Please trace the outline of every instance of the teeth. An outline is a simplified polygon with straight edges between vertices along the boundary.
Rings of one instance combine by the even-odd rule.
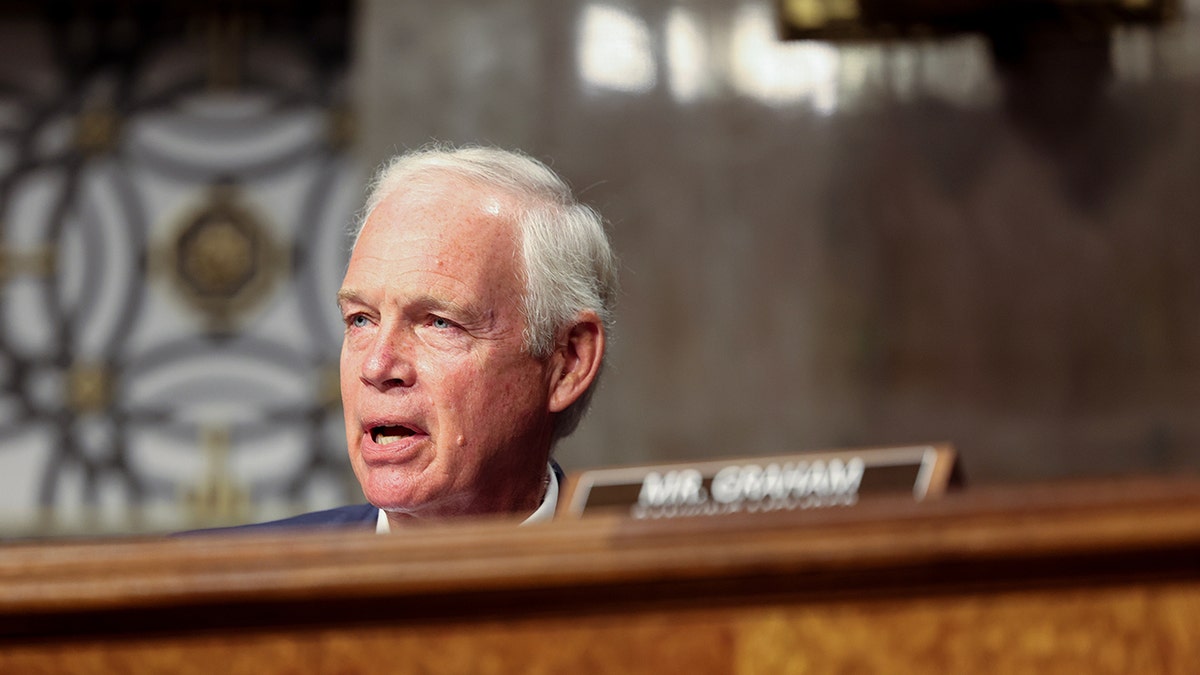
[[[377,444],[386,445],[396,442],[406,437],[413,435],[414,432],[409,428],[397,426],[386,426],[372,428],[372,438]]]

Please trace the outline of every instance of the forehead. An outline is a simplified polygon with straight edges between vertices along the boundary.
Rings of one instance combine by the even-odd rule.
[[[351,257],[347,278],[353,277],[357,271],[393,277],[415,273],[443,275],[450,281],[507,286],[509,281],[520,283],[523,267],[519,261],[519,235],[514,222],[518,202],[514,197],[461,180],[445,176],[432,176],[413,181],[399,187],[382,200],[368,216]]]

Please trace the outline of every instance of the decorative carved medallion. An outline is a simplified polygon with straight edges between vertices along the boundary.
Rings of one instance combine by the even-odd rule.
[[[214,331],[228,331],[236,315],[249,309],[264,299],[284,272],[283,258],[268,229],[252,210],[240,202],[235,186],[218,184],[211,189],[206,203],[184,218],[164,258],[168,269],[185,301],[206,316]]]
[[[85,110],[78,115],[75,136],[75,142],[79,150],[86,155],[100,155],[110,152],[115,148],[120,132],[120,122],[116,114],[112,109],[104,107]]]
[[[77,413],[98,412],[107,409],[112,401],[113,385],[113,373],[104,365],[81,363],[73,366],[68,372],[68,386],[67,397],[70,408]]]

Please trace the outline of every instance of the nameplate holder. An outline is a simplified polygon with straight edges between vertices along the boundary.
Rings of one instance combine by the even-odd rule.
[[[602,514],[623,514],[635,519],[654,519],[816,509],[853,506],[874,496],[909,494],[917,501],[941,496],[953,482],[956,453],[948,443],[829,451],[589,470],[573,475],[559,514],[569,517],[585,517]]]

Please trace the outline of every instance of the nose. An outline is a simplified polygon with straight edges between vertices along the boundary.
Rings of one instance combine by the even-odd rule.
[[[365,383],[380,390],[411,386],[415,383],[416,373],[410,347],[410,341],[404,339],[401,329],[377,331],[361,360],[360,378]]]

